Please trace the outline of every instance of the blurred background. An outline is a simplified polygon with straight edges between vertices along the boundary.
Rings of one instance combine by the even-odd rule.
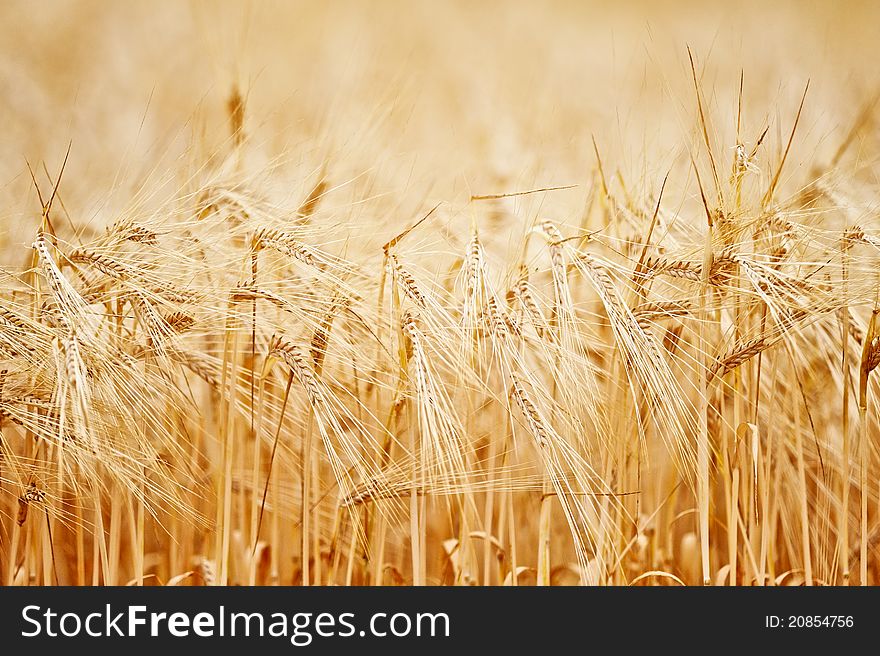
[[[43,165],[55,176],[70,143],[71,153],[60,198],[78,223],[101,224],[135,203],[140,211],[182,187],[191,176],[229,145],[228,101],[236,87],[244,98],[247,168],[277,182],[277,193],[302,196],[309,177],[326,166],[335,185],[345,182],[350,195],[335,198],[343,219],[359,224],[358,212],[410,215],[434,201],[536,186],[578,184],[579,188],[547,197],[544,208],[561,220],[582,208],[588,174],[595,167],[594,136],[610,171],[622,171],[632,194],[655,190],[667,169],[686,166],[696,132],[687,46],[693,50],[718,143],[729,150],[733,145],[740,72],[744,77],[743,138],[750,144],[767,124],[771,154],[781,149],[807,79],[810,91],[787,174],[833,149],[865,103],[877,90],[879,4],[870,2],[405,2],[208,2],[48,0],[40,3],[7,1],[0,4],[0,240],[5,251],[28,244],[40,209],[25,162],[29,161],[43,184],[49,185]]]

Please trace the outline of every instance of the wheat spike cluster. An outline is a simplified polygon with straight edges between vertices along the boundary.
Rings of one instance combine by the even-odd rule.
[[[0,9],[3,138],[0,177],[0,582],[5,585],[869,585],[880,584],[880,373],[880,86],[876,78],[878,8],[873,4],[637,3],[621,8],[598,3],[129,3],[5,2]]]

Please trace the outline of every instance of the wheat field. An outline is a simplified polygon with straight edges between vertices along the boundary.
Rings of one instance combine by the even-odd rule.
[[[880,123],[876,3],[530,2],[51,2],[0,3],[0,583],[12,585],[867,585],[880,583],[880,447],[878,417],[880,346]]]

